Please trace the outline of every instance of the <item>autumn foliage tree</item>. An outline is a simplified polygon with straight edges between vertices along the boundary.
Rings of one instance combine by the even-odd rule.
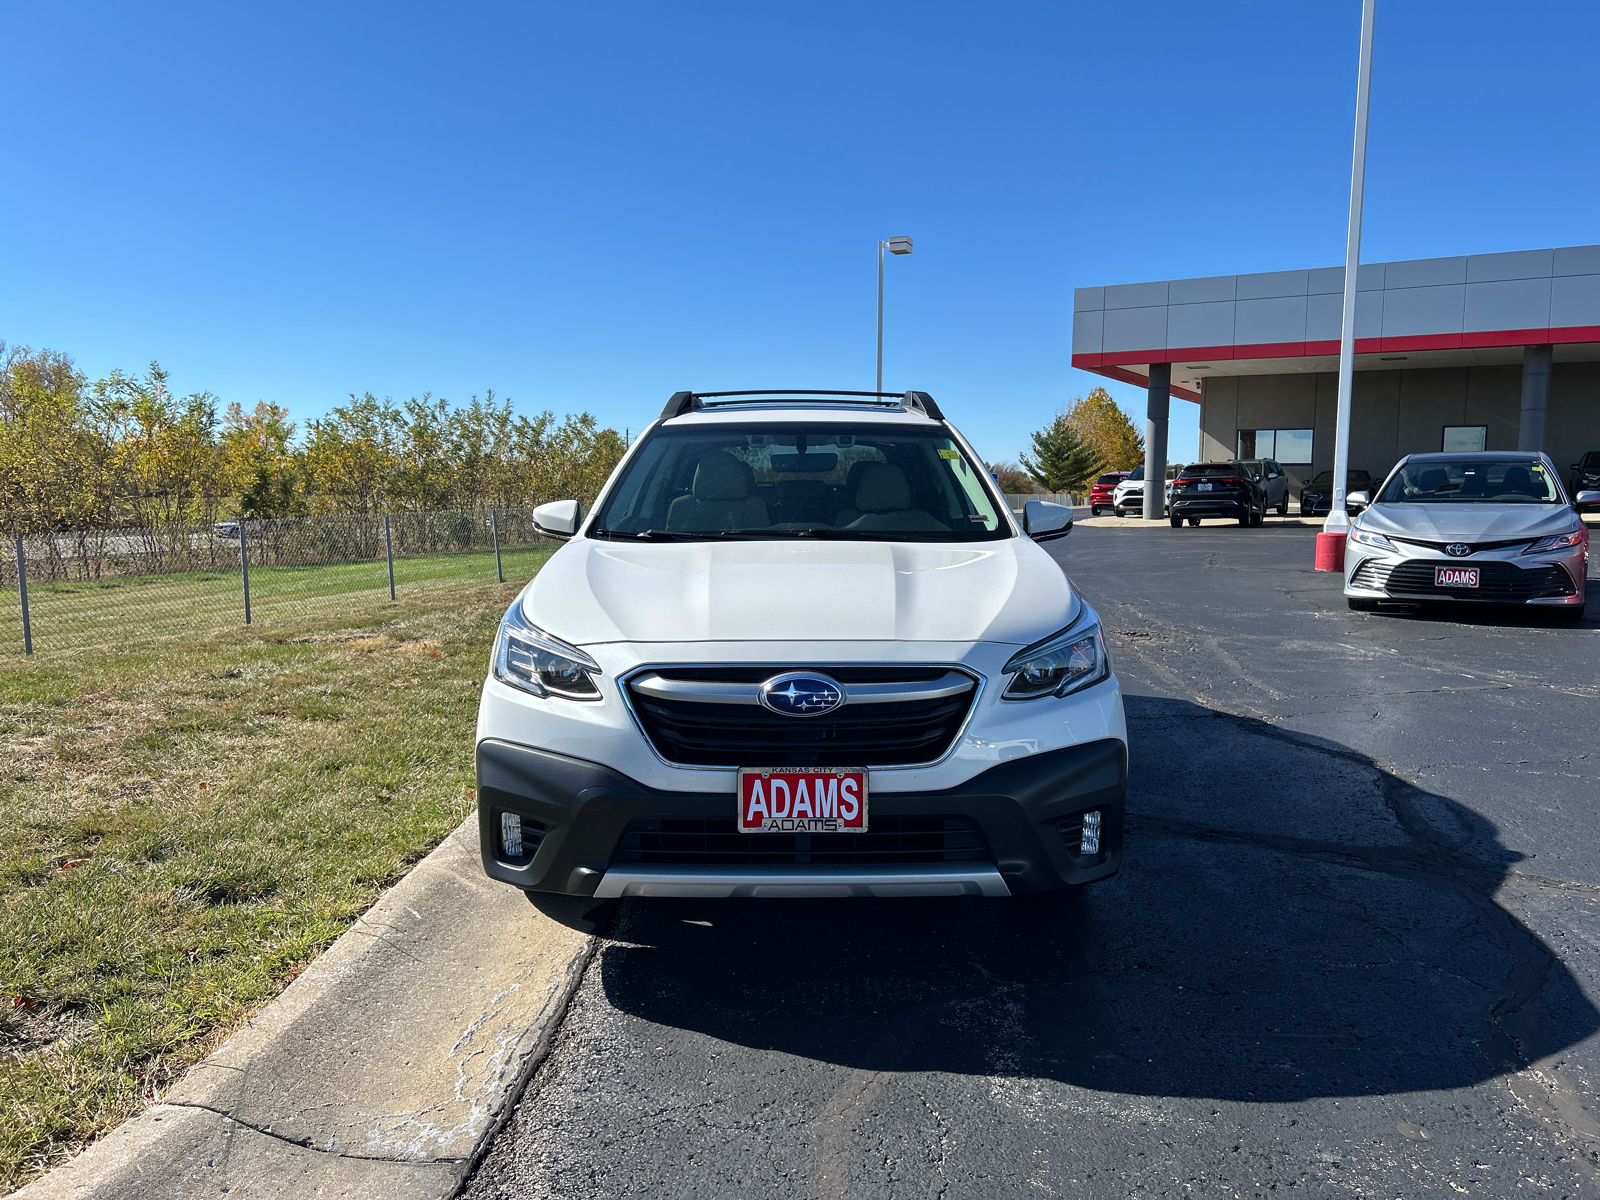
[[[1145,451],[1144,440],[1126,414],[1103,387],[1097,386],[1088,394],[1073,401],[1066,410],[1066,420],[1081,440],[1092,449],[1102,471],[1131,470],[1143,463]]]
[[[278,518],[317,513],[359,513],[524,506],[566,497],[591,501],[625,450],[624,438],[586,413],[557,418],[550,412],[521,416],[491,392],[459,405],[428,394],[399,403],[365,393],[306,423],[302,438],[285,410],[270,403],[229,404],[219,420],[217,397],[205,392],[175,397],[168,388],[168,374],[155,362],[139,377],[115,371],[91,384],[64,353],[0,345],[0,530],[12,534],[212,522],[223,516]]]

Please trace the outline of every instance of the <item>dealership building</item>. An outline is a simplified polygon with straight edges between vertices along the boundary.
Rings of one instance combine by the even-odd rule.
[[[1563,477],[1585,451],[1600,450],[1600,245],[1371,264],[1359,267],[1349,465],[1379,478],[1405,454],[1446,450],[1537,449],[1550,455]],[[1153,445],[1164,446],[1168,396],[1200,405],[1200,458],[1275,458],[1297,484],[1332,466],[1345,269],[1336,267],[1080,288],[1075,293],[1072,364],[1148,390]]]

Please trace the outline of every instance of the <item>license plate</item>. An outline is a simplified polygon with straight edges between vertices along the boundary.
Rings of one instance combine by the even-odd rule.
[[[1450,567],[1436,567],[1435,587],[1466,588],[1478,588],[1480,583],[1480,568]]]
[[[744,833],[866,832],[867,828],[867,770],[859,768],[740,768],[738,830]]]
[[[1197,486],[1199,491],[1209,491],[1213,490],[1214,485],[1210,483],[1201,483]]]

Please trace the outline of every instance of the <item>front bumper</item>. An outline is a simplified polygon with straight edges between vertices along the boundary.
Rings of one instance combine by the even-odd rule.
[[[642,819],[728,820],[733,816],[734,799],[728,792],[682,792],[657,790],[597,763],[498,740],[480,740],[476,751],[483,869],[491,877],[528,890],[585,896],[635,894],[720,895],[890,895],[987,894],[1038,892],[1091,882],[1117,873],[1121,859],[1127,759],[1125,742],[1107,738],[1006,761],[946,790],[872,793],[869,799],[871,816],[965,817],[977,824],[991,852],[992,863],[926,864],[877,868],[866,865],[846,871],[800,864],[741,868],[693,866],[649,867],[611,863],[619,841],[632,822]],[[512,813],[543,826],[541,841],[526,860],[507,858],[500,845],[501,813]],[[1082,857],[1060,829],[1091,808],[1101,811],[1100,853]]]
[[[1344,593],[1347,597],[1373,600],[1458,602],[1472,604],[1525,604],[1534,606],[1583,607],[1586,601],[1587,547],[1531,555],[1520,555],[1517,550],[1483,551],[1466,557],[1449,557],[1407,544],[1399,554],[1376,552],[1347,542]],[[1435,567],[1479,567],[1484,571],[1479,589],[1437,588],[1428,582]]]

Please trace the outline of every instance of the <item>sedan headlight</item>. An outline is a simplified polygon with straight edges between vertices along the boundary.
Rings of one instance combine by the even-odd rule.
[[[1521,553],[1525,555],[1573,547],[1588,542],[1587,526],[1581,525],[1564,533],[1543,538],[1526,547]]]
[[[1050,696],[1064,696],[1103,680],[1110,675],[1109,660],[1101,629],[1097,621],[1071,628],[1020,651],[1008,661],[1003,670],[1005,674],[1015,673],[1002,694],[1002,699],[1021,700]]]
[[[1363,529],[1358,526],[1352,526],[1348,534],[1348,540],[1362,546],[1389,553],[1398,553],[1397,546],[1382,534]]]
[[[601,667],[584,652],[529,623],[524,617],[520,598],[508,610],[499,628],[492,659],[493,674],[499,681],[540,697],[557,696],[574,700],[599,700],[601,694],[591,676],[601,673]]]

